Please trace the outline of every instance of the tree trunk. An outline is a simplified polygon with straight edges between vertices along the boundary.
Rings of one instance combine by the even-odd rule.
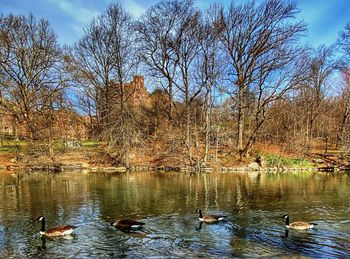
[[[173,83],[171,77],[169,80],[169,91],[168,95],[169,99],[169,120],[172,121],[173,115],[173,100],[172,102],[173,96]]]
[[[344,114],[343,112],[342,121],[340,127],[337,134],[336,145],[336,149],[340,148],[339,147],[339,141],[344,137],[345,125],[348,118],[350,114],[350,108],[348,107],[346,107]]]
[[[239,86],[238,101],[238,114],[237,123],[238,121],[237,130],[237,150],[240,151],[242,150],[243,146],[243,139],[244,121],[244,115],[243,106],[244,108],[243,99],[243,87],[241,86]]]
[[[250,152],[252,147],[255,143],[259,132],[262,126],[265,121],[265,113],[264,109],[260,108],[258,108],[258,110],[255,115],[255,123],[253,131],[250,135],[248,141],[240,153],[241,157],[246,157],[249,153]]]
[[[3,147],[4,145],[4,139],[3,124],[3,119],[4,121],[3,117],[4,117],[2,113],[0,113],[0,132],[1,130],[0,134],[1,134],[0,138],[1,144],[0,142],[0,147]],[[0,92],[0,99],[1,97],[1,90]]]
[[[220,126],[217,126],[216,134],[216,138],[215,153],[215,162],[218,162],[218,154],[219,140],[219,136]]]
[[[190,105],[187,100],[186,103],[186,145],[188,149],[188,155],[190,163],[191,163],[192,159],[191,144],[191,139],[190,135],[191,131],[190,124]]]
[[[203,160],[206,164],[208,155],[210,143],[210,123],[211,105],[211,92],[209,87],[206,101],[205,120],[205,154]]]

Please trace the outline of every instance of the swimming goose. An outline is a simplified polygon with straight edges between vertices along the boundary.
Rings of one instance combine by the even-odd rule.
[[[45,230],[45,218],[42,216],[41,216],[36,219],[42,222],[42,225],[39,233],[44,236],[51,237],[56,237],[66,235],[70,235],[76,227],[74,226],[69,225],[65,226],[58,226]]]
[[[289,218],[288,214],[284,215],[280,218],[285,218],[286,220],[285,227],[289,229],[304,230],[310,229],[317,225],[316,223],[311,223],[298,221],[298,222],[289,223]]]
[[[144,224],[146,223],[138,221],[129,219],[120,219],[120,220],[111,224],[113,226],[120,230],[125,231],[132,231],[141,229]]]
[[[223,215],[204,215],[203,217],[201,209],[197,209],[195,212],[199,212],[199,217],[198,219],[203,222],[210,223],[221,221],[227,216]]]

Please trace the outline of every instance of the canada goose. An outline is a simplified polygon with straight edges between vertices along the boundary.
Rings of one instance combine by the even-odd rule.
[[[133,231],[141,229],[144,224],[146,223],[138,221],[129,219],[120,219],[120,220],[113,223],[111,225],[122,231]]]
[[[203,217],[201,209],[198,209],[194,212],[199,212],[199,220],[203,222],[210,223],[221,221],[227,216],[223,215],[204,215]]]
[[[69,225],[65,226],[58,226],[45,230],[45,218],[42,216],[41,216],[36,219],[40,221],[41,221],[42,225],[39,233],[44,236],[51,237],[56,237],[66,235],[70,235],[76,227],[74,226]]]
[[[317,225],[316,223],[300,222],[301,221],[290,223],[289,222],[289,218],[288,214],[284,215],[280,218],[285,218],[286,220],[285,227],[289,229],[304,230],[310,229]]]

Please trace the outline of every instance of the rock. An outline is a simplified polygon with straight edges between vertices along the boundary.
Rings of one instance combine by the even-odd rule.
[[[127,168],[125,167],[117,167],[116,170],[117,168],[117,172],[126,172],[127,170]]]
[[[67,148],[78,149],[76,148],[81,148],[82,146],[81,142],[77,140],[68,140],[64,142],[64,146]]]
[[[176,172],[180,171],[180,168],[178,167],[166,166],[162,165],[158,167],[157,166],[157,171],[172,172]],[[143,172],[144,171],[150,170],[150,168],[143,168]]]
[[[314,159],[313,162],[319,164],[325,163],[324,162],[324,160],[322,159]]]
[[[17,161],[17,159],[15,158],[13,158],[11,159],[10,160],[11,163],[16,163]]]
[[[160,171],[164,171],[165,167],[164,165],[161,165],[157,167],[157,170]]]
[[[75,169],[76,168],[72,165],[64,165],[61,167],[62,171],[70,171]]]
[[[201,172],[206,172],[204,173],[209,172],[207,173],[213,172],[213,168],[209,167],[202,167],[201,170]]]
[[[82,169],[86,169],[89,168],[89,164],[85,162],[81,162],[80,164],[82,168]]]
[[[181,167],[179,168],[180,172],[189,172],[190,170],[190,168],[185,166],[183,167]]]
[[[107,167],[102,169],[104,170],[102,171],[109,173],[114,173],[118,172],[117,168],[113,167]]]
[[[258,163],[257,162],[253,162],[248,165],[249,170],[258,171],[260,170],[260,167]]]
[[[20,155],[18,156],[17,156],[11,159],[10,160],[11,163],[18,163],[16,162],[28,163],[28,160],[24,157]]]
[[[325,172],[334,172],[335,170],[336,169],[332,166],[323,166],[325,167],[321,167],[317,168],[318,171]]]
[[[13,171],[17,171],[19,168],[19,166],[11,166],[11,165],[7,167],[8,170]]]
[[[90,168],[91,172],[98,172],[99,170],[99,168],[97,167],[92,167]]]
[[[103,169],[103,171],[109,173],[113,173],[126,172],[127,170],[127,168],[125,167],[107,167]]]

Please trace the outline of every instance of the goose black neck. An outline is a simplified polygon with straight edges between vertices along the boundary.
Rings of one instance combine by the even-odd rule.
[[[199,217],[202,218],[203,216],[202,217],[202,212],[200,208],[199,211]]]
[[[40,231],[45,232],[45,219],[44,217],[41,221],[42,224],[41,229]]]
[[[289,224],[289,216],[286,216],[286,226],[290,225]]]

